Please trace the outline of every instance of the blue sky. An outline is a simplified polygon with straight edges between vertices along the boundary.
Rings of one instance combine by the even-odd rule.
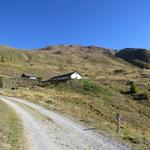
[[[26,49],[42,47],[49,45],[68,44],[93,45],[117,49],[128,47],[139,47],[146,48],[150,49],[150,0],[0,0],[0,45],[9,45],[13,47],[20,48],[28,48]]]

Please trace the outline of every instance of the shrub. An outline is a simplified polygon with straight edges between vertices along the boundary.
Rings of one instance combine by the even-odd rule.
[[[144,93],[132,95],[134,96],[132,97],[136,100],[148,100],[149,98],[148,94],[145,92]]]
[[[89,80],[85,80],[83,84],[84,91],[85,90],[89,92],[91,92],[97,94],[103,90],[99,85]]]
[[[4,56],[1,56],[1,58],[0,62],[3,62],[1,63],[5,62],[5,60]]]
[[[0,77],[0,88],[3,88],[3,84],[2,77]]]
[[[38,77],[39,82],[43,81],[42,80],[42,77]]]
[[[62,52],[61,51],[58,51],[54,52],[54,54],[62,54]]]
[[[144,92],[143,95],[145,99],[145,100],[149,100],[149,94],[146,92]]]
[[[132,94],[133,94],[137,93],[137,89],[134,83],[133,83],[131,84],[130,85],[130,91],[128,91]]]
[[[114,70],[114,73],[125,73],[125,70],[121,69],[118,69]]]

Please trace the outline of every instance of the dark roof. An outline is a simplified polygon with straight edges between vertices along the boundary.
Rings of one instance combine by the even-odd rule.
[[[38,77],[36,75],[30,74],[26,74],[24,73],[20,76],[23,77]]]
[[[58,80],[56,81],[61,81],[65,80],[63,81],[71,79],[71,75],[74,73],[75,73],[77,72],[69,72],[71,73],[67,73],[62,75],[55,76],[45,81],[42,82],[48,82]],[[79,73],[77,71],[78,75]]]
[[[51,79],[64,77],[68,76],[68,77],[72,75],[72,74],[76,72],[70,72],[72,73],[67,73],[65,74],[52,77]]]

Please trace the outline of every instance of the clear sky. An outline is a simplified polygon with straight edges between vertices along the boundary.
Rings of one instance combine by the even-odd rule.
[[[139,47],[146,48],[150,49],[150,0],[0,0],[0,45],[9,45],[13,47],[20,48],[34,48],[43,47],[48,45],[67,44],[92,45],[100,46],[105,47],[117,49],[128,47]]]

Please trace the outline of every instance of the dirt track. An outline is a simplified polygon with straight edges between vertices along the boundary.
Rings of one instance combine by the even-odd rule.
[[[38,105],[28,102],[24,100],[10,97],[0,96],[0,99],[16,110],[16,111],[24,122],[24,126],[27,134],[27,140],[29,144],[29,149],[34,150],[125,150],[130,149],[125,146],[118,143],[109,139],[109,138],[105,137],[102,135],[97,133],[96,131],[86,130],[86,128],[81,125],[78,124],[71,120],[60,115],[56,113],[46,109]]]

